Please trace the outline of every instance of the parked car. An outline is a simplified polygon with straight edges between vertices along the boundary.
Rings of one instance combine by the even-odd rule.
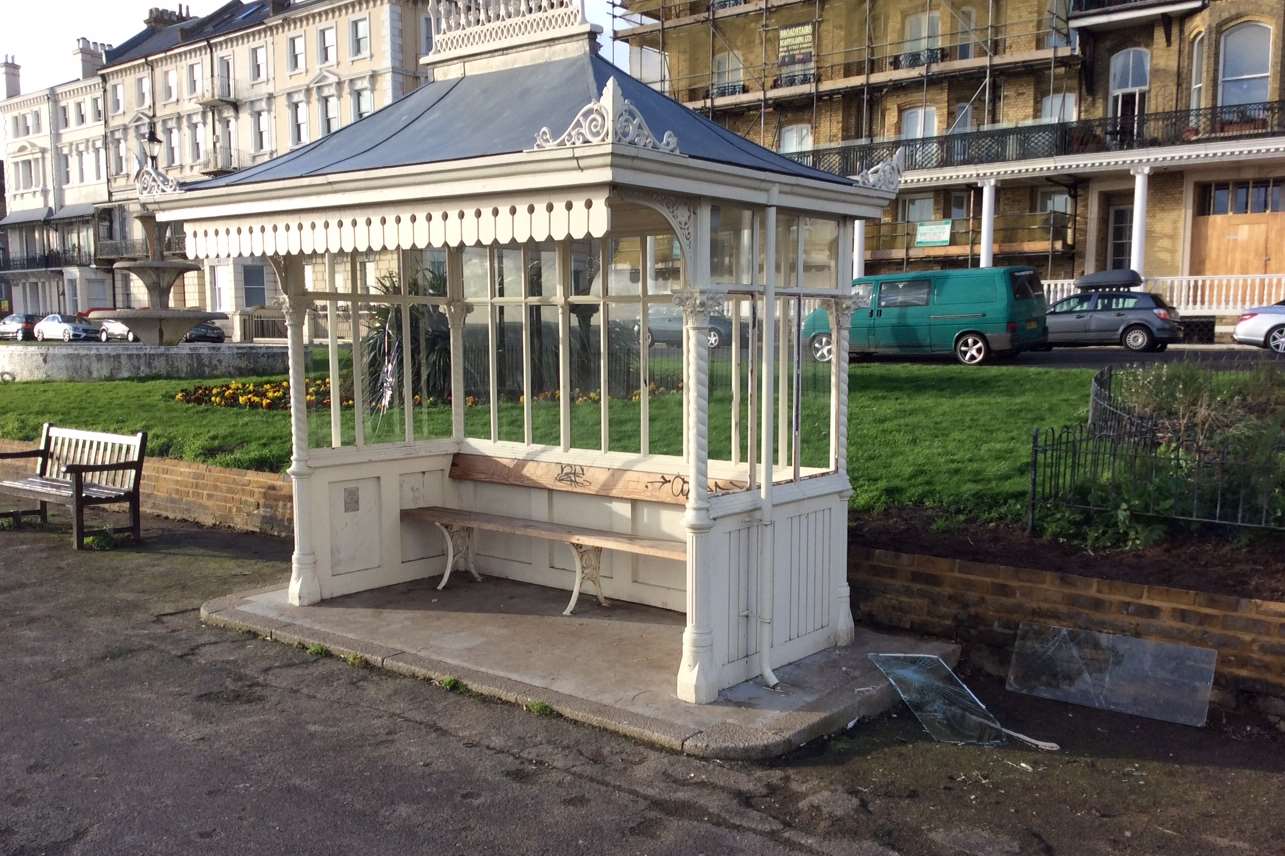
[[[1240,317],[1233,333],[1234,340],[1239,343],[1266,348],[1279,355],[1285,355],[1285,300],[1273,305],[1249,308]]]
[[[1060,301],[1049,308],[1047,320],[1049,346],[1119,345],[1136,352],[1164,351],[1169,344],[1182,341],[1183,330],[1179,313],[1160,296],[1137,290],[1141,285],[1141,277],[1132,270],[1112,270],[1084,276],[1076,284],[1081,293]]]
[[[54,339],[60,339],[65,342],[98,338],[99,334],[98,328],[94,325],[79,319],[72,315],[55,314],[48,315],[36,324],[34,330],[35,338],[39,341]]]
[[[683,311],[674,304],[654,304],[649,310],[647,319],[648,325],[648,345],[661,344],[681,346],[683,342]],[[707,346],[711,349],[727,346],[732,342],[732,320],[724,315],[711,314],[705,338]],[[637,324],[634,331],[638,330]]]
[[[122,322],[112,319],[108,319],[101,322],[99,329],[99,338],[104,343],[114,340],[124,340],[132,343],[137,341],[137,336]]]
[[[10,338],[20,342],[34,338],[34,327],[40,320],[39,316],[30,314],[12,314],[0,320],[0,338]]]
[[[951,353],[964,365],[978,365],[997,353],[1010,354],[1041,348],[1046,344],[1045,315],[1046,306],[1042,282],[1033,267],[999,267],[910,272],[859,278],[852,286],[858,304],[851,323],[849,353],[882,353],[915,354]],[[815,361],[828,362],[834,355],[827,311],[818,310],[807,317],[802,331]]]
[[[226,337],[222,329],[210,322],[200,322],[183,336],[183,342],[223,343]]]

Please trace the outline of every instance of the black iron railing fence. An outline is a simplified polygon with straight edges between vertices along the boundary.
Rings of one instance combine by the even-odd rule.
[[[1033,431],[1027,520],[1028,530],[1034,531],[1040,507],[1052,504],[1104,513],[1125,513],[1165,519],[1285,531],[1285,442],[1258,451],[1226,446],[1207,448],[1165,435],[1153,418],[1135,412],[1117,396],[1117,374],[1109,367],[1096,374],[1091,387],[1089,418],[1087,424]],[[1219,369],[1247,368],[1234,362],[1217,364]]]
[[[806,165],[835,174],[853,175],[891,158],[899,148],[904,149],[906,170],[934,169],[1070,155],[1118,151],[1285,134],[1285,100],[1231,106],[1151,113],[1136,117],[1114,117],[963,132],[908,140],[893,140],[813,149],[786,155]]]

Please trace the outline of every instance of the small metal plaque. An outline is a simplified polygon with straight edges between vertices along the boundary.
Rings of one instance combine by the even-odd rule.
[[[355,486],[344,487],[343,496],[343,509],[345,513],[355,513],[360,511],[360,488]]]

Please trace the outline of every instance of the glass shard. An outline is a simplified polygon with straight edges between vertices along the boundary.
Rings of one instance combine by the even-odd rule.
[[[1021,625],[1007,680],[1007,689],[1040,697],[1197,727],[1205,724],[1217,658],[1214,650],[1172,643],[1145,640],[1127,636],[1027,623]]]
[[[934,655],[870,653],[869,658],[888,679],[929,734],[937,741],[961,744],[997,745],[1005,742],[1005,732],[997,721],[940,657]]]

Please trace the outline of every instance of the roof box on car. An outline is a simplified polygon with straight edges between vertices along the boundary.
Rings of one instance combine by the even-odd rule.
[[[1086,291],[1111,290],[1128,290],[1140,287],[1142,283],[1142,277],[1136,272],[1129,269],[1102,271],[1082,276],[1076,281],[1076,288]]]

